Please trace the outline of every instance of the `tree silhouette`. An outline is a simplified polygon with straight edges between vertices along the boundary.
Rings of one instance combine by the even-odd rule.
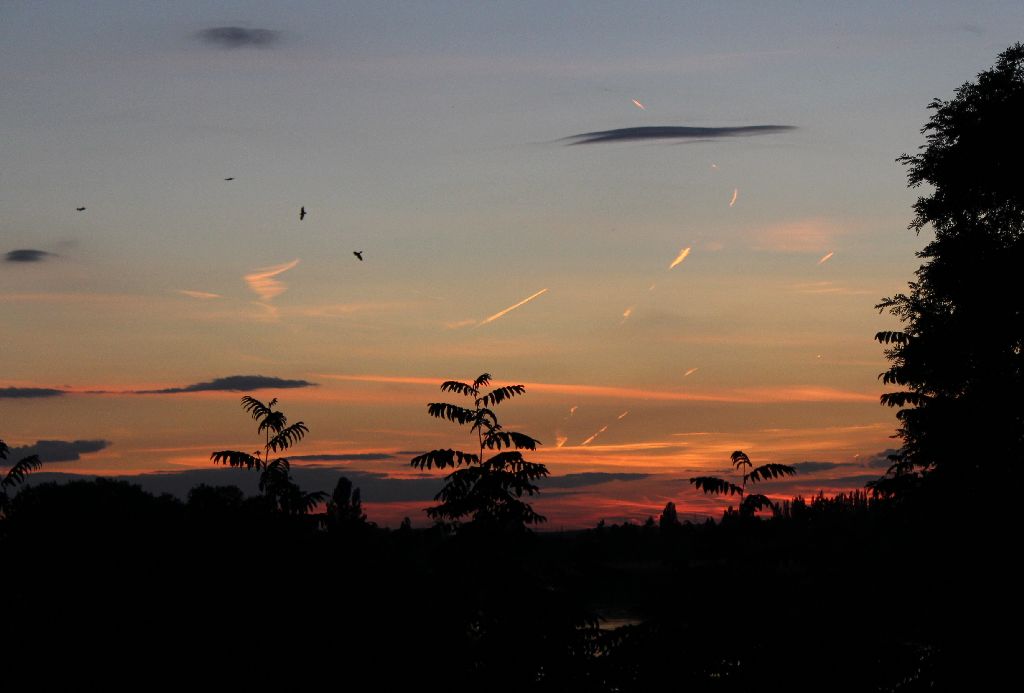
[[[366,524],[366,516],[362,509],[361,502],[361,493],[358,488],[354,488],[350,480],[344,476],[340,476],[327,504],[327,522],[329,528],[343,531],[357,528]]]
[[[785,476],[796,475],[796,469],[790,466],[776,463],[770,463],[754,468],[748,456],[743,451],[734,451],[731,455],[732,464],[737,470],[742,472],[742,481],[740,486],[718,477],[705,476],[689,478],[689,482],[707,495],[740,495],[739,512],[742,517],[752,517],[756,511],[773,507],[772,501],[762,494],[746,494],[746,486],[748,482],[753,483]]]
[[[5,517],[10,500],[7,493],[11,489],[23,482],[27,475],[41,467],[42,463],[37,454],[22,458],[10,468],[0,481],[0,517]],[[0,438],[0,460],[7,460],[10,449],[4,441]]]
[[[419,468],[458,468],[446,477],[444,486],[434,499],[441,503],[426,510],[430,519],[456,521],[469,516],[477,526],[515,530],[547,520],[521,499],[524,494],[531,496],[540,491],[533,480],[549,475],[545,465],[526,461],[519,450],[535,450],[539,441],[525,434],[503,430],[492,407],[525,392],[523,384],[500,387],[482,395],[480,389],[490,384],[491,376],[485,372],[470,384],[448,380],[441,385],[441,391],[458,393],[473,400],[473,408],[447,403],[428,403],[428,412],[431,416],[465,425],[470,423],[470,431],[476,434],[479,447],[479,453],[469,453],[451,449],[438,449],[413,458],[410,465]],[[498,451],[484,460],[485,450]]]
[[[301,440],[309,430],[302,421],[288,425],[287,418],[282,411],[272,409],[278,403],[275,397],[267,405],[250,396],[241,398],[242,407],[259,423],[258,434],[265,434],[264,449],[248,453],[230,450],[216,451],[210,454],[212,461],[230,466],[260,471],[259,490],[277,511],[290,515],[306,514],[327,496],[322,492],[304,493],[291,478],[289,460],[282,457],[271,459],[271,454],[286,450]]]
[[[903,389],[881,395],[882,404],[899,408],[897,436],[903,443],[885,477],[869,485],[884,495],[899,494],[924,484],[960,495],[968,491],[982,492],[1000,473],[1007,461],[1024,459],[1024,408],[1020,395],[1024,371],[1024,293],[1020,292],[1019,275],[1024,257],[1024,186],[1020,185],[1020,169],[1024,162],[1024,142],[1019,133],[1024,104],[1024,45],[1018,43],[1000,54],[994,67],[959,88],[951,101],[934,100],[928,107],[935,112],[922,130],[928,140],[917,156],[903,155],[896,160],[908,166],[909,186],[930,185],[931,194],[917,198],[911,229],[918,233],[929,226],[936,236],[917,255],[924,260],[907,292],[883,299],[875,308],[892,313],[903,323],[902,330],[881,331],[876,335],[891,365],[879,378]]]

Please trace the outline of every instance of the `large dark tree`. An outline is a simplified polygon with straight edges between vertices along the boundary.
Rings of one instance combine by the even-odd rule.
[[[897,414],[902,444],[887,475],[872,486],[884,494],[900,494],[921,487],[958,494],[990,488],[1011,464],[1024,460],[1024,404],[1021,378],[1024,294],[1020,278],[1024,263],[1024,136],[1024,45],[1016,44],[1001,54],[993,67],[959,88],[951,101],[934,100],[929,107],[934,113],[922,131],[928,140],[917,155],[903,155],[897,160],[907,166],[910,186],[928,186],[929,194],[917,198],[910,230],[934,232],[934,237],[917,255],[924,260],[907,292],[886,298],[877,307],[899,317],[903,329],[877,333],[876,338],[885,345],[890,367],[879,377],[901,389],[881,395],[883,404],[901,408]]]

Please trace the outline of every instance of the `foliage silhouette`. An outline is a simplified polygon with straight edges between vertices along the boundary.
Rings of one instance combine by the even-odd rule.
[[[361,502],[361,493],[358,488],[354,488],[348,477],[340,476],[327,504],[327,524],[330,529],[343,531],[356,529],[366,525],[366,516],[362,509]]]
[[[891,313],[903,323],[902,329],[877,332],[875,339],[884,345],[889,368],[879,376],[885,384],[903,388],[880,396],[883,404],[899,408],[897,435],[903,443],[885,477],[868,485],[882,495],[901,495],[924,484],[961,495],[987,487],[1008,461],[1024,459],[1024,409],[1020,395],[1024,373],[1024,296],[1019,287],[1019,270],[1024,260],[1024,193],[1019,173],[1024,157],[1024,144],[1019,133],[1024,104],[1024,45],[1018,43],[1000,54],[994,67],[959,88],[951,101],[933,100],[929,107],[934,113],[922,130],[928,140],[917,155],[903,155],[896,160],[907,166],[910,187],[928,184],[933,192],[917,199],[910,228],[917,233],[930,226],[936,236],[917,255],[924,260],[907,292],[884,298],[875,308]]]
[[[526,434],[503,430],[492,407],[525,392],[523,384],[500,387],[481,395],[480,389],[490,384],[491,376],[485,372],[471,384],[455,381],[445,381],[441,386],[442,391],[460,394],[473,400],[473,408],[447,403],[428,403],[428,412],[431,416],[464,425],[470,424],[470,432],[476,433],[479,449],[476,454],[450,449],[434,450],[411,459],[411,465],[420,469],[456,467],[446,478],[446,484],[434,498],[441,503],[426,510],[431,519],[456,522],[468,516],[477,527],[522,530],[527,525],[546,521],[545,517],[535,512],[529,504],[521,500],[524,494],[531,496],[540,491],[533,481],[549,474],[545,465],[526,461],[519,450],[535,450],[539,442]],[[498,451],[484,460],[485,450]]]
[[[291,477],[289,460],[282,457],[271,458],[271,454],[288,449],[303,438],[309,428],[301,421],[288,425],[287,417],[282,411],[272,409],[278,403],[275,397],[267,405],[250,396],[244,396],[241,401],[242,406],[259,424],[257,433],[265,435],[264,448],[250,453],[231,450],[216,451],[210,454],[212,461],[230,466],[260,471],[259,489],[273,509],[287,515],[302,515],[308,513],[327,497],[324,492],[303,492]]]
[[[31,455],[21,459],[10,468],[0,481],[0,518],[5,517],[10,501],[8,494],[8,490],[20,485],[25,479],[27,475],[41,467],[42,463],[37,455]],[[0,460],[7,460],[11,448],[0,438]]]
[[[739,512],[742,517],[752,517],[756,511],[775,507],[764,494],[746,494],[747,481],[753,483],[796,474],[796,470],[791,466],[775,463],[770,463],[754,468],[748,456],[743,451],[734,451],[731,455],[732,464],[737,470],[742,472],[742,482],[739,486],[719,477],[704,476],[690,478],[689,482],[707,495],[740,495]]]

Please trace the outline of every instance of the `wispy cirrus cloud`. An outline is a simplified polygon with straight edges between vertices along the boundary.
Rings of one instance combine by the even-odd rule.
[[[180,289],[175,291],[177,293],[192,298],[203,300],[210,300],[223,297],[219,294],[208,292],[192,290]]]
[[[235,375],[192,384],[185,386],[151,390],[135,390],[134,394],[170,394],[217,391],[230,391],[234,392],[264,389],[283,389],[315,387],[316,383],[298,379],[288,379],[259,375]]]
[[[576,134],[562,139],[568,144],[574,145],[629,141],[672,140],[705,140],[761,135],[777,134],[797,129],[793,125],[752,125],[746,126],[703,127],[679,126],[655,126],[624,128]]]
[[[836,238],[844,233],[845,229],[839,224],[831,220],[822,218],[810,218],[774,223],[756,229],[753,234],[753,249],[775,252],[819,253],[831,246]]]
[[[281,274],[293,268],[299,264],[299,259],[282,264],[258,269],[244,276],[244,278],[250,289],[264,301],[269,301],[285,291],[288,287],[276,277]]]
[[[858,392],[822,386],[796,384],[754,388],[728,388],[697,390],[665,390],[582,384],[522,382],[529,390],[576,396],[602,397],[622,400],[639,399],[643,400],[738,403],[805,402],[877,402],[879,396],[875,393]],[[446,378],[405,376],[358,375],[321,374],[321,377],[346,381],[435,385]]]

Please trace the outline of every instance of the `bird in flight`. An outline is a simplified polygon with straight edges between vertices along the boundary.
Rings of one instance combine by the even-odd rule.
[[[226,181],[232,181],[236,179],[233,177],[228,177],[223,179]]]
[[[300,221],[303,220],[307,213],[304,206],[300,207],[300,212],[299,217]]]
[[[76,211],[81,212],[86,210],[86,207],[82,206],[84,207],[78,207],[77,206]]]
[[[363,251],[353,251],[353,254],[361,261],[363,261],[363,257],[362,255]]]

